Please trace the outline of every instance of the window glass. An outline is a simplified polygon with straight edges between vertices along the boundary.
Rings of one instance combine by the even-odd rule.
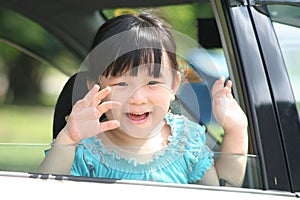
[[[164,19],[171,27],[177,43],[177,50],[179,66],[180,66],[188,84],[186,84],[189,89],[184,89],[185,87],[181,89],[178,96],[180,101],[182,101],[186,110],[180,110],[183,112],[195,121],[205,124],[210,133],[209,137],[212,139],[210,147],[218,152],[224,131],[215,121],[211,112],[211,106],[206,106],[211,104],[210,90],[214,81],[221,75],[224,75],[227,79],[229,76],[227,66],[225,59],[223,50],[220,43],[220,39],[218,34],[216,34],[217,31],[212,9],[210,4],[193,3],[193,4],[174,5],[148,8],[126,8],[108,9],[102,11],[105,17],[109,18],[127,13],[137,13],[144,10],[150,10]],[[197,89],[202,91],[201,98],[198,94]],[[208,37],[210,33],[214,37]],[[190,92],[194,93],[191,98]]]
[[[210,4],[195,3],[180,5],[166,6],[151,8],[150,9],[155,11],[164,18],[166,22],[170,24],[174,33],[177,44],[178,58],[179,64],[183,70],[183,74],[186,79],[183,83],[178,95],[180,102],[179,112],[187,116],[197,123],[204,124],[207,130],[207,144],[215,153],[215,158],[219,157],[220,146],[222,142],[224,134],[224,130],[216,121],[211,111],[211,88],[214,82],[222,75],[230,80],[229,72],[217,27]],[[259,166],[256,155],[249,155],[248,160],[247,171],[243,187],[252,188],[261,188],[261,180],[259,172]],[[148,9],[150,8],[119,8],[115,9],[103,10],[103,14],[108,18],[119,15],[123,13],[133,13]],[[173,112],[179,111],[178,108],[173,110]]]
[[[45,155],[44,150],[49,149],[52,142],[52,125],[55,104],[61,90],[71,74],[73,74],[80,64],[77,59],[63,44],[41,27],[20,15],[1,9],[0,14],[0,24],[8,30],[0,29],[0,152],[0,170],[14,171],[35,172]],[[185,78],[178,94],[178,100],[172,106],[173,113],[178,112],[185,115],[197,123],[203,124],[206,129],[206,141],[210,149],[215,152],[216,159],[219,155],[220,147],[223,140],[224,131],[221,126],[217,124],[212,114],[211,105],[211,96],[210,91],[213,83],[222,75],[229,79],[228,67],[225,60],[224,51],[221,45],[212,10],[209,4],[195,4],[187,4],[152,8],[172,26],[177,45],[179,66]],[[261,188],[258,165],[256,155],[248,155],[248,162],[243,187],[252,188]],[[122,8],[105,10],[102,13],[108,18],[127,12],[137,12],[144,8]],[[24,28],[19,24],[25,24],[26,32],[22,35],[13,34],[17,30],[22,33]],[[227,157],[232,158],[233,154]],[[30,37],[34,33],[35,37]]]
[[[281,50],[284,57],[285,62],[294,94],[295,99],[297,103],[298,111],[300,107],[300,89],[299,91],[300,83],[300,70],[299,66],[300,60],[299,53],[300,55],[300,23],[299,16],[300,8],[295,6],[272,5],[268,6],[268,7],[273,23],[274,29],[276,33]]]

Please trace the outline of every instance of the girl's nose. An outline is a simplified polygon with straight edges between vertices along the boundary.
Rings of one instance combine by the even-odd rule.
[[[148,101],[147,94],[144,88],[142,87],[140,88],[138,88],[134,91],[133,92],[131,96],[130,95],[129,103],[132,104],[138,104],[136,105],[147,103]]]

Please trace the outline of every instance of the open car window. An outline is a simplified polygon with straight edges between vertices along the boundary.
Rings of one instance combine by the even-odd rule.
[[[42,161],[53,140],[53,123],[54,110],[59,96],[70,75],[74,74],[79,67],[80,62],[78,58],[50,33],[38,26],[40,32],[32,31],[43,39],[39,42],[48,47],[51,44],[57,44],[52,48],[46,48],[45,52],[32,44],[26,44],[27,38],[20,38],[20,43],[4,34],[1,35],[0,42],[1,53],[0,58],[0,146],[0,170],[7,171],[17,171],[34,173]],[[214,118],[211,109],[211,86],[222,74],[226,79],[230,79],[229,66],[227,66],[224,50],[221,45],[217,27],[210,4],[193,3],[181,5],[157,7],[153,8],[173,27],[179,51],[178,55],[179,65],[185,77],[185,81],[179,91],[178,96],[179,104],[174,104],[174,111],[185,115],[195,122],[204,125],[206,129],[207,145],[215,154],[216,158],[221,155],[219,153],[224,131]],[[250,148],[248,154],[248,162],[243,187],[248,188],[261,188],[261,181],[258,157]],[[141,8],[117,8],[101,11],[107,19],[125,12],[138,12]],[[5,17],[6,13],[5,9],[0,9],[0,18],[6,21]],[[26,27],[30,31],[30,27],[38,27],[34,22],[30,22]],[[17,16],[22,20],[28,21],[24,16]],[[71,67],[58,67],[62,63]],[[32,78],[25,73],[31,72]],[[173,14],[177,12],[183,13],[180,15]],[[225,155],[229,158],[236,155]],[[27,50],[27,46],[34,47]],[[70,69],[67,73],[64,69]],[[61,117],[65,119],[66,115]]]

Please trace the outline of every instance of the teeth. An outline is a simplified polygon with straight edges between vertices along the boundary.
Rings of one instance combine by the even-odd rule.
[[[131,113],[134,115],[143,115],[145,113]]]

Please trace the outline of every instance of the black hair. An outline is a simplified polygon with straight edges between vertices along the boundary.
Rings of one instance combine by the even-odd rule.
[[[176,57],[176,46],[175,41],[171,33],[169,25],[165,21],[149,12],[145,11],[138,14],[126,14],[115,17],[109,20],[100,27],[97,32],[92,43],[89,61],[88,78],[94,82],[98,82],[100,76],[119,76],[128,71],[131,70],[131,75],[135,76],[137,74],[138,66],[142,65],[148,67],[149,74],[155,77],[159,77],[163,53],[167,55],[170,65],[175,73],[178,69],[178,65]]]

